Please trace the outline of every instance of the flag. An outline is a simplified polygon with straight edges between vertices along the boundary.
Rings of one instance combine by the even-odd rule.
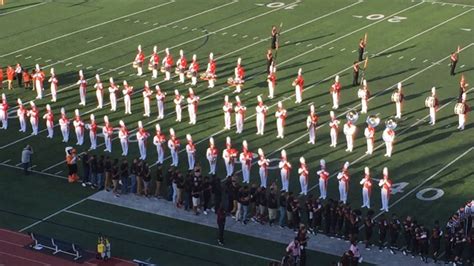
[[[367,44],[368,36],[368,35],[366,32],[364,38],[364,43]]]
[[[368,56],[367,56],[364,63],[364,70],[367,68],[368,64],[368,58],[369,60]]]

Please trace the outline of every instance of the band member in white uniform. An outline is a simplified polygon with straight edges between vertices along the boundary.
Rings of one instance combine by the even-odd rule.
[[[55,74],[54,68],[51,68],[50,71],[51,76],[48,81],[50,83],[50,87],[52,100],[50,101],[55,102],[57,101],[57,94],[58,84],[58,80]]]
[[[277,138],[279,138],[283,139],[284,137],[284,131],[285,121],[287,116],[287,112],[286,109],[284,109],[281,101],[280,100],[277,104],[277,110],[275,114],[276,119],[277,131]]]
[[[158,85],[155,86],[156,96],[156,100],[158,112],[158,116],[157,119],[159,120],[163,119],[165,114],[164,107],[164,103],[166,95],[166,93],[163,93]]]
[[[264,135],[265,119],[268,108],[263,102],[262,98],[259,94],[257,97],[258,104],[256,108],[256,119],[257,135]]]
[[[391,128],[388,125],[385,130],[383,132],[382,137],[385,143],[386,149],[386,154],[383,156],[387,157],[391,157],[391,156],[393,149],[393,144],[395,137],[395,131]]]
[[[195,146],[193,142],[192,138],[190,134],[187,134],[186,137],[187,141],[186,150],[188,162],[188,170],[194,170],[195,162],[196,147]]]
[[[215,71],[216,73],[216,64],[213,55],[213,53],[210,53],[209,56],[209,60],[207,66],[206,73],[206,77],[208,80],[208,88],[214,88],[215,84],[216,76]]]
[[[259,159],[258,161],[259,169],[260,183],[261,181],[260,187],[264,187],[265,188],[267,187],[268,171],[268,167],[270,163],[270,160],[266,159],[265,155],[262,149],[260,147],[258,150]]]
[[[370,92],[367,83],[366,79],[363,79],[362,83],[362,87],[359,89],[358,94],[358,98],[362,99],[361,100],[361,114],[366,114],[368,110],[368,100],[370,97]]]
[[[142,160],[146,160],[146,155],[147,157],[146,151],[146,147],[147,143],[146,142],[149,136],[149,134],[145,129],[143,126],[142,121],[138,121],[138,130],[136,133],[136,138],[137,138],[140,155],[140,159]]]
[[[236,101],[234,110],[235,114],[236,132],[237,134],[241,134],[243,131],[244,123],[246,108],[245,106],[241,104],[241,101],[238,95],[235,98]]]
[[[324,159],[321,159],[320,162],[320,170],[317,171],[317,175],[319,176],[319,182],[320,196],[319,198],[324,200],[327,196],[327,188],[329,176],[329,172],[326,171],[326,163]]]
[[[76,139],[77,140],[76,145],[82,145],[84,141],[84,123],[81,118],[80,115],[80,113],[78,109],[75,109],[75,118],[73,121],[73,125],[75,129]]]
[[[26,121],[27,111],[22,102],[21,99],[17,99],[18,107],[17,112],[17,116],[19,120],[20,127],[19,132],[26,132]]]
[[[147,81],[146,80],[144,86],[144,90],[142,93],[143,96],[144,112],[143,116],[148,117],[150,117],[150,103],[153,92],[149,87],[149,82]]]
[[[177,117],[175,121],[177,122],[181,122],[182,116],[182,107],[181,105],[184,99],[185,98],[181,95],[180,95],[179,91],[175,89],[175,97],[173,101],[175,105],[175,107],[176,117]]]
[[[237,155],[237,150],[233,149],[231,145],[231,141],[230,137],[226,137],[226,148],[227,149],[223,150],[222,158],[223,157],[226,168],[226,172],[227,176],[228,177],[232,176],[234,171],[234,165]]]
[[[116,111],[117,103],[117,93],[119,90],[119,86],[115,84],[113,78],[111,77],[110,76],[109,81],[110,84],[108,89],[109,93],[109,98],[111,106],[111,111]]]
[[[33,101],[30,101],[30,104],[31,108],[28,112],[27,114],[30,118],[30,123],[32,127],[32,135],[38,135],[39,111],[38,109]]]
[[[183,49],[179,51],[180,57],[177,61],[176,64],[177,73],[178,71],[179,81],[177,82],[184,84],[185,82],[185,73],[187,66],[187,61],[184,55]]]
[[[302,68],[299,68],[297,77],[293,82],[292,84],[295,88],[295,92],[296,98],[295,103],[301,103],[302,101],[303,88],[304,84],[304,79],[302,75]]]
[[[400,119],[401,119],[402,115],[402,106],[404,99],[404,95],[402,91],[402,84],[400,81],[397,85],[397,93],[399,94],[398,98],[395,102],[396,108],[396,114],[395,118]]]
[[[365,175],[363,179],[359,182],[362,186],[363,206],[362,204],[361,208],[367,207],[366,208],[370,209],[370,200],[372,188],[372,180],[370,175],[370,171],[368,167],[365,167],[364,170]]]
[[[158,77],[158,73],[159,61],[160,60],[157,49],[157,46],[154,46],[152,55],[150,56],[149,63],[149,69],[151,69],[152,73],[152,79],[156,79]]]
[[[308,116],[306,121],[306,125],[309,135],[309,139],[308,144],[315,144],[316,135],[317,123],[319,119],[318,115],[316,114],[314,105],[312,104],[310,107],[310,112]]]
[[[191,76],[191,84],[192,86],[196,86],[197,84],[197,78],[199,69],[199,65],[197,60],[197,56],[194,54],[192,58],[192,61],[190,65],[188,70]]]
[[[353,150],[355,133],[357,128],[356,127],[351,121],[347,121],[347,122],[344,126],[344,133],[346,136],[347,147],[346,151],[348,152],[352,152]]]
[[[3,92],[2,94],[2,101],[0,104],[0,120],[2,124],[1,130],[2,129],[7,129],[8,127],[8,113],[9,105],[8,105],[6,96]]]
[[[248,144],[246,140],[243,141],[243,146],[242,151],[239,158],[241,165],[242,170],[243,182],[249,184],[250,180],[250,175],[251,167],[252,163],[253,153],[248,150]]]
[[[122,150],[122,156],[127,156],[128,154],[128,145],[129,139],[128,141],[129,136],[129,132],[123,120],[120,120],[119,122],[120,128],[118,134]]]
[[[98,109],[102,109],[103,107],[103,85],[100,79],[99,73],[98,75],[97,73],[95,77],[96,79],[96,84],[95,82],[94,87],[96,90],[96,96],[98,105],[97,106]]]
[[[375,137],[375,128],[373,127],[369,124],[367,124],[367,126],[364,131],[364,134],[366,139],[367,145],[367,149],[366,154],[370,155],[373,153]]]
[[[209,165],[210,169],[209,174],[214,175],[216,174],[216,169],[217,161],[218,151],[215,145],[213,137],[210,137],[209,142],[209,147],[206,152],[206,157],[209,163]]]
[[[124,89],[123,87],[122,91],[124,102],[125,110],[125,114],[132,114],[131,109],[131,98],[133,91],[133,86],[128,85],[127,81],[125,79],[123,82]]]
[[[330,91],[332,98],[333,104],[332,109],[338,109],[339,107],[339,99],[340,95],[341,85],[339,81],[339,76],[337,75],[336,74],[335,81],[331,86]]]
[[[171,69],[173,65],[174,64],[173,59],[169,51],[169,48],[166,48],[165,51],[165,57],[163,58],[162,65],[164,68],[165,73],[165,77],[164,80],[167,81],[171,79]]]
[[[436,113],[439,107],[439,101],[436,94],[436,88],[434,87],[432,87],[431,92],[432,104],[429,108],[429,112],[430,120],[429,124],[431,125],[435,125],[436,121]]]
[[[43,115],[43,119],[46,121],[46,125],[48,133],[47,138],[53,139],[54,129],[54,115],[49,104],[47,104],[46,107],[47,112]],[[5,94],[1,95],[4,96],[4,95]]]
[[[141,45],[138,45],[137,52],[137,53],[134,60],[133,65],[136,69],[137,67],[137,76],[141,76],[143,73],[143,63],[145,59],[145,56],[142,50]]]
[[[462,113],[458,113],[458,124],[459,124],[457,129],[462,130],[464,130],[467,118],[467,115],[470,111],[471,110],[469,105],[467,103],[467,96],[466,92],[464,92],[461,97],[460,104],[463,104],[464,106],[464,110]]]
[[[292,168],[290,163],[289,163],[287,159],[287,155],[285,150],[282,150],[281,153],[281,158],[279,164],[282,187],[281,191],[288,192],[289,190],[289,181],[291,168]]]
[[[90,117],[90,123],[88,126],[89,131],[89,135],[91,146],[89,149],[90,150],[95,150],[97,146],[97,125],[96,123],[94,114],[91,114]]]
[[[43,87],[43,83],[45,78],[45,74],[44,73],[41,69],[38,63],[35,66],[35,71],[33,75],[32,75],[34,87],[35,90],[36,88],[37,95],[36,99],[42,99]]]
[[[274,97],[274,93],[276,85],[276,67],[273,66],[273,64],[269,67],[270,72],[267,77],[267,80],[269,93],[268,97],[269,99],[273,99]]]
[[[349,187],[349,183],[350,177],[348,170],[349,164],[349,162],[345,162],[345,163],[342,170],[338,173],[337,178],[339,183],[339,187],[340,201],[344,203],[345,204],[347,203],[347,199]]]
[[[387,212],[389,211],[389,201],[391,190],[392,182],[389,178],[388,173],[388,168],[384,166],[383,171],[383,177],[379,182],[379,187],[381,187],[381,194],[382,208],[379,210]]]
[[[172,127],[169,131],[170,133],[170,137],[168,141],[168,147],[170,151],[172,159],[172,163],[171,166],[173,166],[177,167],[179,162],[179,158],[178,154],[180,146],[180,142],[178,138],[176,137],[175,132],[173,128]]]
[[[62,134],[63,139],[62,142],[68,142],[69,138],[69,124],[70,122],[67,116],[64,108],[61,108],[61,117],[59,120],[60,129]]]
[[[308,186],[309,178],[309,170],[306,164],[304,157],[300,157],[300,166],[298,170],[299,176],[300,174],[299,178],[301,189],[300,195],[307,195]]]
[[[200,99],[199,96],[195,95],[193,89],[191,88],[189,88],[189,94],[187,98],[188,109],[189,119],[190,119],[189,124],[195,125],[197,121],[197,114],[199,99]]]
[[[234,81],[236,88],[237,89],[233,92],[236,93],[240,93],[241,91],[242,85],[244,82],[244,77],[245,73],[244,69],[241,65],[241,58],[239,57],[237,61],[237,65],[235,69],[234,70]]]
[[[337,139],[338,135],[339,127],[340,122],[335,115],[334,111],[330,111],[330,119],[331,119],[329,123],[330,128],[330,132],[331,142],[330,147],[334,147],[334,149],[337,145]]]
[[[231,126],[231,114],[233,110],[233,106],[232,102],[229,101],[229,97],[226,95],[225,94],[224,101],[223,109],[224,115],[224,125],[225,123],[224,129],[229,130],[230,130]]]
[[[106,114],[104,117],[104,124],[105,124],[102,128],[102,132],[104,136],[104,139],[105,147],[104,151],[112,153],[112,143],[113,131],[113,127],[109,121],[108,117]]]
[[[79,85],[79,89],[80,101],[79,105],[85,106],[86,104],[86,97],[87,81],[84,76],[82,70],[79,70],[79,79],[76,84]]]
[[[164,160],[164,147],[166,140],[166,139],[165,135],[161,132],[161,128],[159,124],[157,124],[155,125],[156,133],[153,139],[153,143],[156,147],[157,153],[157,163],[158,165],[162,165]]]

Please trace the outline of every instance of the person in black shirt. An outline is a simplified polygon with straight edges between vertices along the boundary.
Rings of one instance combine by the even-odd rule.
[[[106,156],[104,163],[105,179],[105,187],[106,191],[110,191],[111,186],[112,182],[112,162],[109,156]]]
[[[411,236],[413,232],[413,224],[411,216],[407,216],[404,221],[403,224],[403,234],[405,243],[405,247],[402,249],[402,253],[405,255],[412,250],[411,241]]]
[[[174,171],[174,167],[172,166],[169,168],[168,169],[166,177],[167,195],[166,197],[168,201],[173,201],[173,187]]]
[[[390,239],[389,247],[392,254],[396,254],[394,250],[398,248],[397,242],[400,231],[401,223],[396,214],[393,214],[390,223],[389,231]]]
[[[352,85],[354,86],[358,86],[359,84],[359,72],[360,68],[359,63],[358,61],[354,61],[353,66],[353,80]]]
[[[319,232],[322,232],[322,223],[323,211],[323,207],[321,203],[320,199],[315,199],[312,206],[314,215],[313,234],[316,235],[318,231]]]
[[[156,184],[155,191],[155,197],[159,199],[161,199],[161,185],[163,181],[163,174],[162,165],[158,165],[157,168],[155,184]]]
[[[105,161],[104,154],[103,156],[102,154],[97,162],[97,180],[96,185],[98,188],[98,190],[100,190],[104,189],[104,165]]]
[[[282,228],[284,228],[286,224],[286,216],[287,200],[286,202],[287,197],[287,193],[286,192],[282,192],[279,197],[279,226]]]
[[[329,203],[328,201],[324,206],[323,212],[324,218],[324,233],[327,235],[331,235],[331,231],[332,223],[331,218],[332,220],[332,210],[331,212],[332,206],[332,199],[329,199]]]
[[[369,210],[364,220],[365,239],[365,246],[366,250],[370,250],[372,236],[373,234],[373,229],[374,225],[373,218],[372,218],[374,213],[373,210]]]
[[[385,215],[384,215],[379,219],[378,223],[379,241],[379,251],[382,252],[384,247],[385,247],[385,243],[388,229],[389,228],[389,224],[386,218],[385,219]]]
[[[268,198],[268,209],[269,225],[272,226],[275,222],[277,217],[278,201],[276,193],[274,188],[271,188],[270,191]]]
[[[313,195],[311,194],[309,194],[305,202],[304,209],[306,213],[307,220],[307,224],[308,230],[310,233],[312,232],[314,215],[313,208]]]
[[[130,168],[130,181],[131,179],[130,192],[132,193],[136,193],[137,191],[137,176],[139,171],[138,170],[138,158],[134,158],[132,164]]]
[[[424,261],[426,264],[428,261],[428,257],[427,259],[429,249],[428,236],[428,230],[425,229],[423,225],[420,225],[420,228],[418,238],[420,249],[420,253],[422,261]]]
[[[91,188],[94,189],[96,188],[97,184],[97,158],[95,155],[91,155],[89,160],[90,168],[90,172]]]
[[[214,174],[212,176],[212,180],[211,184],[212,188],[212,193],[214,197],[214,208],[213,208],[216,214],[217,214],[218,209],[222,207],[222,188],[220,179]]]
[[[200,197],[201,191],[201,186],[199,182],[197,181],[193,182],[192,183],[191,189],[192,203],[192,208],[194,212],[195,215],[199,215]]]
[[[121,194],[126,194],[128,190],[128,186],[129,180],[128,182],[129,176],[129,167],[128,162],[126,158],[123,158],[120,167],[120,179],[122,184],[121,187]]]
[[[146,197],[149,197],[150,195],[150,190],[151,176],[151,172],[149,166],[147,162],[143,162],[142,167],[142,174],[144,186],[144,193]]]
[[[277,50],[279,46],[278,41],[278,39],[279,31],[278,31],[276,26],[272,26],[271,35],[271,49],[276,50]]]
[[[295,198],[292,203],[291,205],[292,211],[293,224],[292,225],[294,229],[295,233],[297,231],[300,224],[301,223],[300,208],[299,200]]]
[[[217,210],[217,215],[218,233],[218,244],[222,246],[224,245],[224,233],[226,218],[226,214],[224,208],[220,207]]]
[[[435,263],[436,263],[438,258],[441,245],[441,242],[442,232],[439,225],[439,221],[437,219],[434,224],[435,224],[432,230],[431,231],[430,239],[429,240],[432,257]]]
[[[184,182],[184,209],[187,211],[193,207],[192,202],[192,193],[193,185],[192,176],[189,172],[185,177]]]
[[[287,195],[287,201],[286,199],[287,205],[286,213],[287,215],[287,221],[288,227],[292,229],[293,227],[294,222],[293,221],[292,203],[294,199],[293,192],[289,191]]]
[[[250,192],[248,186],[244,186],[242,191],[240,195],[240,201],[243,213],[242,219],[242,223],[247,224],[248,220],[248,213],[250,201]]]
[[[205,176],[203,180],[202,186],[203,194],[203,206],[202,204],[203,209],[203,213],[206,215],[208,214],[210,202],[212,194],[212,186],[208,176]]]
[[[116,197],[119,197],[118,188],[120,176],[119,167],[119,160],[115,158],[111,167],[111,177],[113,185],[113,192]]]
[[[91,185],[90,178],[90,157],[88,152],[87,151],[83,153],[79,157],[82,162],[83,170],[82,186],[85,187],[88,185]]]

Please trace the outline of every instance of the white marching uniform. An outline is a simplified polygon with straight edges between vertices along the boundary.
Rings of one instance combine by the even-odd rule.
[[[195,163],[195,159],[196,149],[194,144],[192,141],[188,141],[188,143],[186,146],[186,150],[188,162],[188,170],[194,170]]]
[[[127,156],[128,154],[128,140],[129,134],[128,130],[125,126],[121,126],[121,127],[118,134],[122,150],[122,156]]]
[[[310,115],[308,115],[306,123],[306,126],[308,130],[309,135],[309,139],[308,143],[311,144],[315,144],[316,136],[317,123],[319,118],[315,113],[310,113]]]
[[[76,117],[74,121],[73,120],[73,125],[75,129],[76,139],[77,140],[76,145],[82,145],[84,140],[84,124],[80,117]]]
[[[58,84],[58,80],[55,75],[52,75],[48,81],[50,83],[50,87],[52,100],[50,101],[55,102],[57,101],[57,94]]]
[[[373,153],[375,136],[375,128],[371,126],[367,126],[365,129],[364,134],[366,139],[367,145],[367,151],[366,153],[370,155]]]
[[[38,133],[39,112],[39,110],[35,107],[33,107],[32,109],[28,111],[28,116],[30,117],[30,121],[32,128],[32,135],[37,135]]]
[[[111,106],[111,111],[116,111],[117,103],[117,98],[116,94],[118,91],[119,90],[117,86],[113,83],[111,83],[108,89],[109,93],[109,98]]]
[[[361,114],[366,114],[368,110],[368,99],[370,94],[368,89],[365,85],[363,89],[362,95],[360,95],[361,103]]]
[[[26,132],[26,118],[25,118],[27,114],[27,110],[25,109],[23,105],[19,105],[19,108],[17,110],[17,114],[19,121],[20,127],[19,131],[22,132]]]
[[[180,146],[179,141],[176,137],[172,136],[168,141],[168,147],[171,153],[172,161],[171,167],[172,166],[178,167],[179,159],[178,153],[179,149]]]
[[[360,183],[362,186],[363,205],[360,207],[363,208],[365,207],[369,209],[371,208],[370,203],[370,199],[372,187],[372,182],[370,177],[371,176],[366,174],[364,178],[360,181]]]
[[[154,137],[153,139],[153,143],[156,147],[157,153],[157,163],[161,165],[163,164],[164,158],[164,148],[163,146],[166,141],[165,136],[165,135],[158,131]]]
[[[143,94],[144,113],[145,118],[146,117],[150,117],[150,99],[152,96],[153,92],[147,87],[146,87],[142,94]]]
[[[36,88],[37,95],[36,99],[42,99],[43,86],[43,82],[45,77],[44,72],[40,70],[38,65],[37,64],[35,72],[33,75],[34,85],[35,90]]]
[[[197,111],[199,99],[199,97],[194,95],[195,94],[191,94],[187,99],[188,106],[188,110],[189,118],[190,119],[189,124],[195,125],[197,121]]]
[[[385,143],[386,148],[386,152],[385,156],[390,158],[393,150],[393,144],[395,136],[395,131],[389,128],[387,128],[383,131],[383,135],[382,136]]]
[[[240,154],[239,160],[240,160],[242,170],[243,182],[249,184],[250,180],[250,174],[252,162],[252,152],[248,151],[247,149],[243,149],[243,150]]]
[[[379,185],[381,188],[381,196],[382,206],[381,210],[387,212],[389,211],[389,199],[391,191],[392,182],[388,179],[389,178],[384,176],[384,178],[379,181]]]
[[[112,150],[112,141],[113,127],[109,124],[111,123],[106,123],[104,127],[102,129],[104,137],[104,142],[106,147],[104,151],[110,152],[111,154]]]
[[[257,106],[256,109],[256,117],[257,135],[264,135],[265,118],[267,110],[268,109],[267,106],[260,102]]]
[[[289,181],[291,168],[291,164],[285,159],[287,158],[281,158],[280,162],[279,163],[280,173],[282,185],[282,191],[288,192],[289,190]]]
[[[8,110],[9,108],[5,95],[2,95],[2,103],[0,103],[0,120],[2,124],[2,129],[7,129],[8,127]]]
[[[102,109],[103,107],[103,86],[102,81],[101,83],[99,79],[95,84],[94,87],[96,89],[96,93],[97,103],[98,103],[97,108]]]
[[[284,138],[284,130],[285,120],[287,115],[287,111],[285,109],[281,108],[279,108],[275,114],[276,119],[277,131],[277,138]]]
[[[146,142],[149,135],[149,133],[145,131],[145,129],[141,127],[141,129],[140,127],[137,133],[136,131],[136,138],[137,138],[140,155],[140,159],[142,160],[146,160]]]
[[[259,161],[258,159],[259,170],[260,182],[260,186],[266,188],[267,186],[268,172],[268,168],[270,161],[263,156],[260,156]]]
[[[96,120],[92,121],[91,122],[88,127],[89,127],[89,136],[91,145],[90,150],[95,150],[97,147],[97,125],[95,121]]]
[[[87,82],[82,75],[78,81],[77,80],[77,85],[79,85],[79,89],[80,101],[79,105],[85,106],[86,104],[86,96]]]
[[[132,87],[130,86],[124,86],[124,88],[122,91],[124,102],[125,110],[125,114],[132,114],[131,109],[131,101]]]
[[[48,138],[53,138],[54,130],[54,116],[52,112],[51,111],[47,111],[47,112],[43,117],[46,121],[46,125],[48,133],[47,139]]]
[[[226,171],[227,177],[232,176],[234,171],[234,166],[236,154],[236,151],[233,149],[229,147],[223,151],[222,157],[223,157],[226,168]]]
[[[330,88],[333,104],[332,109],[338,109],[339,107],[339,101],[341,86],[340,82],[338,81],[338,77],[335,78],[337,78],[335,82],[331,87],[331,90]]]
[[[337,139],[339,128],[339,119],[338,121],[335,117],[334,119],[331,119],[330,123],[329,121],[330,131],[331,143],[330,147],[336,147],[337,145]]]
[[[176,95],[174,100],[173,100],[175,105],[176,119],[177,122],[181,122],[182,116],[182,109],[181,104],[184,98],[180,95]]]
[[[68,142],[69,138],[69,120],[66,116],[62,116],[59,120],[60,129],[62,134],[63,138],[62,142]]]
[[[233,110],[232,103],[228,101],[227,100],[224,104],[223,108],[224,116],[224,125],[225,123],[224,129],[230,130],[231,126],[231,114]]]
[[[245,117],[246,107],[240,104],[240,102],[237,102],[235,108],[234,107],[235,114],[236,132],[238,134],[242,133],[243,132],[244,122]]]
[[[326,199],[327,197],[327,185],[329,177],[329,173],[324,169],[326,168],[320,168],[322,169],[318,171],[317,174],[319,177],[319,181],[320,199]]]
[[[353,151],[354,142],[354,138],[356,130],[356,126],[349,122],[344,125],[344,133],[346,136],[347,147],[346,151],[351,152]]]
[[[210,169],[209,174],[216,174],[216,169],[218,152],[217,147],[216,149],[214,145],[212,145],[207,149],[206,153],[206,157],[209,163],[209,165]]]
[[[309,176],[309,171],[307,165],[304,163],[303,162],[300,166],[300,168],[298,169],[300,185],[301,189],[301,195],[307,195]]]
[[[340,201],[346,204],[347,200],[349,185],[349,181],[350,177],[348,172],[346,171],[348,170],[343,170],[343,171],[338,173],[337,178],[339,181],[339,187]]]
[[[163,119],[165,114],[164,108],[165,94],[160,91],[158,92],[157,90],[156,96],[156,100],[158,112],[158,119]]]

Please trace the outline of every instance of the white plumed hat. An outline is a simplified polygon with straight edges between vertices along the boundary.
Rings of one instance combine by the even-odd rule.
[[[175,132],[173,128],[172,129],[171,127],[169,131],[171,136],[175,136]]]
[[[343,169],[348,169],[348,168],[350,165],[351,164],[347,161],[345,162],[343,167],[345,168]]]
[[[339,82],[339,75],[336,75],[335,77],[335,81],[338,82]]]
[[[370,173],[370,171],[369,167],[365,167],[364,169],[364,173],[367,175],[371,174]]]
[[[285,149],[281,150],[281,156],[286,158],[287,155],[285,150],[283,150]]]
[[[74,111],[76,116],[80,116],[80,113],[78,109],[74,109],[76,110]]]
[[[214,138],[212,137],[209,138],[209,142],[211,145],[215,145]]]
[[[123,127],[125,126],[125,124],[123,120],[120,120],[119,123],[120,126]]]
[[[187,141],[192,141],[192,138],[190,134],[186,134],[186,137]]]
[[[320,166],[324,168],[326,165],[326,163],[324,159],[321,159],[320,162]]]
[[[264,156],[264,153],[262,149],[260,148],[258,148],[258,155],[263,156]]]
[[[304,157],[300,157],[299,161],[300,161],[301,164],[305,164],[306,162],[305,163],[305,158]]]
[[[156,131],[161,131],[161,128],[159,124],[157,123],[155,126]]]
[[[383,169],[383,175],[388,176],[388,169],[389,168],[385,167]]]
[[[242,140],[244,141],[242,143],[243,147],[247,149],[248,148],[248,144],[246,140]]]
[[[138,121],[138,128],[143,128],[143,124],[142,121]]]

